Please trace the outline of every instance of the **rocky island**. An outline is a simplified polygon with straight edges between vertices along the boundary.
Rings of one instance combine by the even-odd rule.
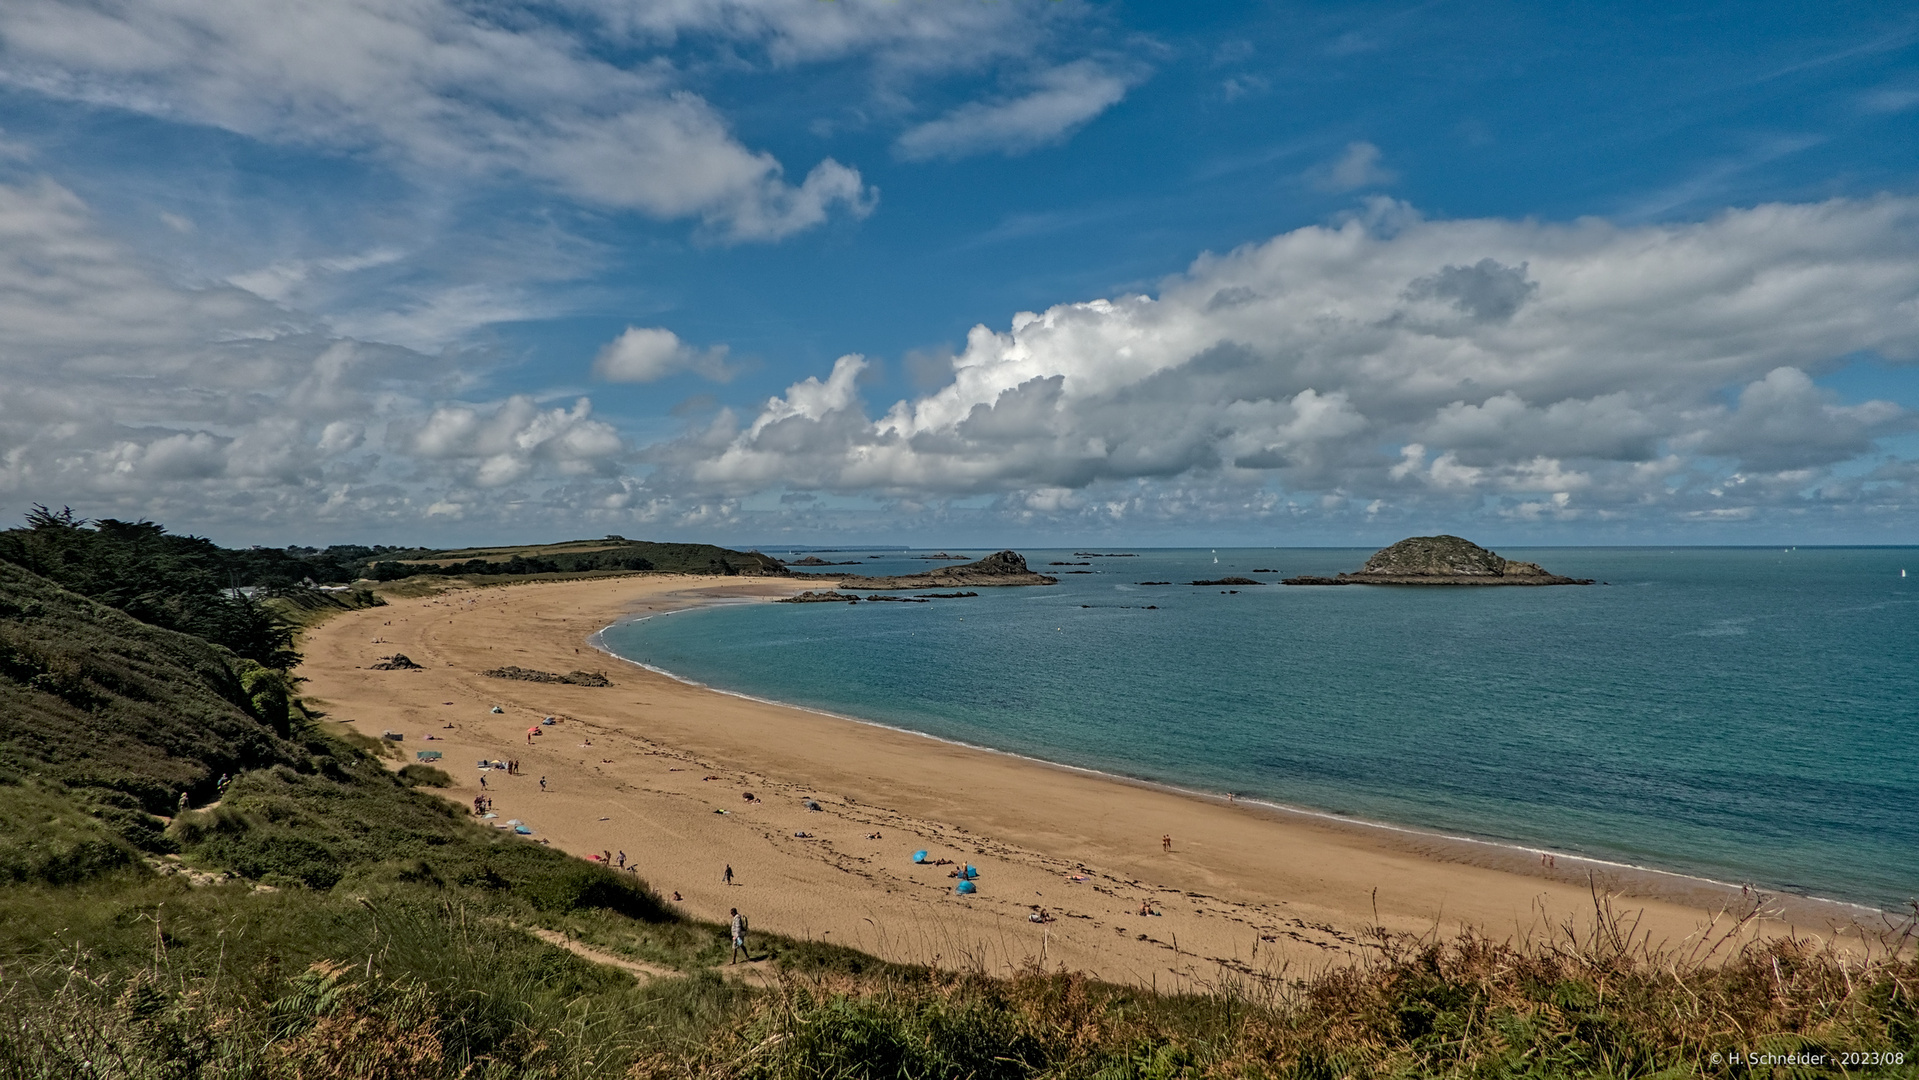
[[[1592,579],[1575,579],[1550,573],[1538,564],[1504,559],[1493,552],[1454,535],[1407,538],[1373,554],[1359,571],[1341,574],[1332,578],[1307,576],[1284,579],[1285,585],[1345,585],[1349,584],[1507,586],[1578,585],[1593,584]]]
[[[842,576],[837,578],[841,587],[876,591],[1047,585],[1057,584],[1057,578],[1030,571],[1022,555],[1006,549],[969,564],[934,568],[919,574],[882,577]]]

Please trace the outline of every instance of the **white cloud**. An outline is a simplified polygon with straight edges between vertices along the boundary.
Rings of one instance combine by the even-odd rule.
[[[988,102],[971,102],[902,133],[896,144],[897,153],[908,160],[952,159],[992,152],[1019,154],[1060,141],[1125,97],[1129,80],[1092,61],[1082,60],[1048,70],[1036,78],[1037,87],[1020,96]]]
[[[1397,173],[1380,165],[1382,154],[1379,148],[1371,142],[1357,141],[1348,144],[1340,157],[1309,171],[1308,178],[1315,186],[1327,191],[1338,192],[1389,185],[1397,179]]]
[[[1004,332],[975,326],[942,388],[869,416],[856,388],[861,358],[843,357],[826,380],[804,380],[745,420],[726,413],[683,439],[645,452],[660,468],[646,483],[658,495],[713,499],[778,487],[917,500],[996,493],[1028,513],[1035,492],[1088,492],[1075,514],[1121,505],[1134,517],[1204,499],[1224,515],[1255,486],[1319,499],[1323,508],[1440,508],[1470,514],[1488,498],[1530,521],[1581,515],[1684,515],[1731,497],[1771,506],[1802,500],[1829,465],[1874,454],[1875,438],[1911,428],[1912,414],[1888,402],[1841,405],[1809,376],[1865,351],[1899,361],[1919,360],[1919,200],[1889,198],[1734,210],[1702,223],[1621,228],[1590,219],[1566,225],[1490,220],[1430,222],[1395,204],[1335,227],[1306,228],[1196,263],[1153,296],[1121,296],[1017,314]],[[1909,481],[1851,487],[1847,499],[1912,500]],[[1756,479],[1725,495],[1725,456]]]
[[[723,344],[703,350],[693,348],[668,329],[629,326],[622,334],[602,348],[595,359],[594,372],[600,378],[615,382],[652,382],[683,371],[693,371],[712,381],[727,382],[735,373],[724,363],[729,349]]]
[[[70,503],[91,513],[211,521],[231,513],[253,529],[330,520],[413,520],[433,500],[469,501],[466,491],[512,484],[568,484],[612,474],[627,455],[624,441],[581,400],[569,408],[544,408],[525,396],[474,405],[432,404],[456,374],[449,359],[332,335],[314,321],[230,285],[186,287],[169,281],[133,254],[99,235],[87,207],[69,191],[45,181],[0,188],[0,493],[16,508],[30,502]],[[368,430],[387,432],[383,449],[369,447]]]
[[[1780,471],[1839,462],[1870,453],[1877,435],[1887,434],[1912,418],[1891,402],[1871,401],[1849,407],[1838,404],[1834,393],[1820,390],[1804,372],[1792,367],[1780,367],[1740,390],[1737,409],[1707,430],[1697,446],[1704,453],[1735,456],[1744,468],[1761,471]]]
[[[837,206],[858,217],[870,211],[876,198],[852,169],[825,158],[795,186],[772,155],[742,146],[709,102],[675,85],[672,67],[655,59],[623,66],[600,59],[588,27],[569,28],[440,0],[358,0],[320,5],[278,0],[238,5],[196,0],[77,7],[57,0],[20,0],[0,7],[0,79],[32,91],[224,128],[260,139],[379,155],[429,175],[450,172],[478,179],[504,172],[528,177],[581,200],[665,218],[698,218],[731,240],[773,240],[816,225]]]

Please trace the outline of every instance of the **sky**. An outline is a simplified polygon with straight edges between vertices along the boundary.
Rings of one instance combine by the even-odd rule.
[[[11,0],[0,6],[0,519],[42,503],[249,544],[517,542],[617,534],[776,548],[844,544],[1373,545],[1440,530],[1502,545],[1913,543],[1919,536],[1919,10],[1880,3],[1094,3],[1071,0]]]

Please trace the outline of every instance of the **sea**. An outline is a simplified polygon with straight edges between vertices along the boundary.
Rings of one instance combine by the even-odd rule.
[[[923,603],[719,604],[611,626],[600,639],[615,654],[700,684],[1057,763],[1346,817],[1903,911],[1919,892],[1919,548],[1677,548],[1503,548],[1500,554],[1599,583],[1582,588],[1283,587],[1280,577],[1356,570],[1371,549],[1023,549],[1031,567],[1060,577],[1056,587],[981,589],[977,597]],[[863,574],[908,573],[943,564],[911,552],[812,552]],[[1261,585],[1191,585],[1233,575]]]

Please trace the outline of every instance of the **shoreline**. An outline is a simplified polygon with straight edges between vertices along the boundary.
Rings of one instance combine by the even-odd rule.
[[[1805,926],[1866,944],[1875,932],[1853,912],[1776,896],[1750,921],[1738,889],[1579,865],[1547,873],[1528,852],[1153,784],[702,687],[623,658],[610,688],[500,680],[478,674],[505,664],[567,672],[603,649],[593,638],[609,626],[640,617],[790,594],[803,587],[789,580],[643,576],[453,589],[338,615],[305,634],[307,695],[334,720],[368,733],[401,732],[402,765],[424,746],[445,751],[449,800],[466,804],[486,786],[500,819],[524,819],[542,841],[577,855],[622,852],[658,892],[690,915],[717,923],[736,905],[764,930],[848,946],[885,959],[1001,974],[1039,965],[1080,970],[1114,982],[1204,989],[1228,974],[1296,976],[1370,957],[1375,932],[1421,934],[1467,927],[1505,939],[1589,934],[1601,907],[1631,911],[1642,938],[1684,951],[1734,929],[1740,942]],[[981,868],[979,893],[956,896],[948,867],[971,862]],[[520,775],[458,768],[459,760],[523,758]],[[414,671],[367,670],[379,657],[399,650],[424,666]],[[954,861],[945,866],[909,862],[917,848]],[[560,721],[534,737],[541,715]]]
[[[1650,891],[1632,891],[1626,895],[1675,896],[1701,889],[1740,891],[1747,885],[1770,899],[1812,908],[1807,914],[1862,918],[1890,914],[1889,909],[1855,901],[1793,892],[1780,886],[1725,881],[1702,874],[1623,862],[1504,840],[1449,833],[1422,826],[1347,815],[1333,811],[1183,786],[1175,783],[1074,764],[939,735],[852,714],[752,694],[717,686],[615,652],[604,643],[604,634],[618,626],[723,606],[739,606],[768,602],[768,598],[706,598],[689,596],[687,606],[616,620],[592,634],[586,641],[606,657],[699,690],[892,732],[974,752],[996,755],[1040,767],[1070,771],[1105,781],[1218,804],[1253,808],[1281,817],[1298,817],[1336,828],[1394,833],[1423,845],[1453,845],[1486,850],[1495,855],[1564,858],[1590,869],[1653,886]],[[1660,889],[1662,883],[1676,888]]]

